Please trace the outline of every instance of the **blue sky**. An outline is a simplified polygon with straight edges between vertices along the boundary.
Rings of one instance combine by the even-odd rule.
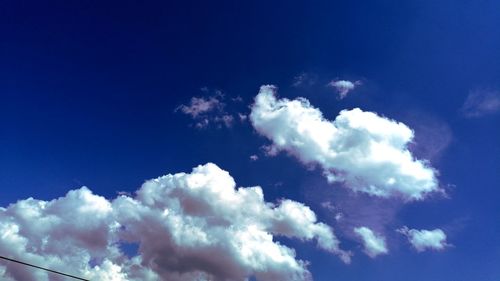
[[[144,3],[129,1],[50,2],[4,1],[0,5],[0,188],[1,223],[18,223],[18,234],[29,242],[37,240],[20,223],[23,212],[13,212],[18,201],[31,197],[44,201],[70,197],[67,192],[84,186],[117,209],[118,192],[139,201],[147,199],[133,196],[146,180],[181,172],[190,173],[194,167],[210,162],[227,171],[239,187],[261,186],[265,201],[278,205],[286,198],[309,206],[320,222],[330,226],[343,251],[352,253],[349,265],[338,259],[339,252],[322,249],[318,242],[294,232],[293,239],[276,230],[272,240],[296,251],[295,259],[309,262],[307,269],[315,280],[456,280],[496,280],[500,274],[499,212],[500,150],[500,32],[499,3],[495,1],[442,1],[216,1],[151,1]],[[304,115],[287,115],[273,121],[257,116],[256,96],[263,93],[262,85],[275,85],[267,89],[284,108],[301,96],[309,101],[299,109],[320,111],[329,127],[343,109],[377,113],[374,118],[363,114],[358,121],[369,131],[377,119],[394,125],[399,121],[414,132],[414,141],[407,141],[399,151],[411,153],[410,162],[423,160],[423,170],[432,172],[436,183],[425,193],[420,181],[405,182],[397,165],[387,172],[396,178],[395,191],[382,196],[367,190],[370,184],[384,191],[385,170],[375,163],[387,163],[384,157],[361,172],[349,153],[345,163],[322,154],[307,145],[320,139],[289,124],[302,124]],[[411,232],[397,231],[405,226],[414,230],[442,230],[446,236],[442,250],[428,245],[422,252],[411,241]],[[364,239],[353,230],[365,226],[385,242],[386,253],[369,256]],[[40,250],[39,264],[52,255],[61,260],[50,265],[95,278],[107,278],[69,265],[65,257]],[[11,278],[45,278],[2,265],[0,273]],[[29,247],[24,254],[7,247],[9,237],[3,236],[2,254],[28,260]],[[398,133],[385,126],[376,133],[388,138]],[[401,182],[414,189],[420,198],[409,198]],[[91,252],[92,262],[101,262],[103,253]],[[335,182],[328,182],[324,174],[343,175]],[[255,269],[249,269],[239,276],[251,277]],[[207,108],[200,112],[193,97]],[[187,259],[187,268],[201,271]],[[158,252],[158,256],[176,256],[170,252]],[[145,243],[137,232],[135,244]],[[139,246],[139,255],[147,252],[146,246]],[[280,150],[276,155],[269,151],[273,145]],[[330,147],[331,151],[342,153],[342,149]],[[123,250],[132,257],[134,250]]]

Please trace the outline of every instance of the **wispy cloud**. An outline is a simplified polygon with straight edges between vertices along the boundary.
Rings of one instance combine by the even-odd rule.
[[[204,97],[192,97],[188,105],[180,105],[177,109],[185,114],[189,115],[193,118],[196,118],[201,115],[218,110],[223,109],[224,105],[218,98],[214,96],[215,97],[202,98]]]
[[[224,127],[231,128],[237,119],[242,122],[246,120],[246,115],[242,113],[230,113],[226,101],[231,105],[243,102],[242,98],[239,96],[227,99],[224,93],[219,90],[212,91],[206,87],[204,87],[199,90],[206,95],[212,93],[212,95],[205,97],[192,97],[189,102],[189,103],[178,106],[174,111],[183,113],[189,116],[194,122],[193,126],[200,129],[206,128],[213,124],[217,127]]]
[[[430,160],[434,163],[440,161],[442,155],[453,140],[453,133],[449,125],[443,120],[427,112],[407,111],[405,119],[411,126],[415,133],[415,140],[409,144],[409,147],[412,152],[419,157]]]
[[[465,117],[471,118],[475,118],[493,114],[500,112],[500,91],[486,90],[475,90],[470,92],[465,101],[461,109],[461,111]]]

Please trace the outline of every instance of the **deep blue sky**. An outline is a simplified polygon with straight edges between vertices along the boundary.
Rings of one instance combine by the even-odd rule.
[[[500,257],[499,183],[500,179],[500,113],[469,119],[460,111],[469,93],[480,88],[500,92],[500,3],[495,1],[244,1],[104,1],[1,1],[0,9],[0,202],[2,206],[27,197],[50,199],[64,195],[68,190],[85,185],[98,194],[113,198],[117,191],[135,191],[144,180],[168,173],[190,171],[192,167],[210,161],[229,171],[241,186],[262,185],[267,201],[287,197],[309,204],[322,220],[333,223],[313,192],[333,188],[325,182],[319,171],[309,171],[286,155],[249,162],[248,155],[261,153],[259,147],[267,142],[247,124],[237,124],[232,128],[213,128],[198,130],[189,126],[190,118],[173,110],[193,97],[206,95],[200,88],[219,89],[230,97],[241,96],[244,101],[238,110],[246,113],[261,84],[276,84],[283,97],[306,97],[331,120],[341,109],[358,107],[405,122],[416,131],[416,155],[446,135],[449,140],[430,161],[440,172],[440,184],[448,190],[449,197],[405,205],[398,211],[394,225],[408,224],[420,228],[442,227],[448,229],[448,241],[455,246],[442,252],[415,253],[401,240],[390,245],[391,254],[372,260],[358,251],[352,265],[344,265],[335,257],[316,249],[312,244],[284,241],[296,248],[299,257],[312,261],[310,268],[316,280],[375,280],[438,281],[498,280]],[[324,84],[335,78],[363,80],[363,87],[341,102]],[[314,75],[319,83],[310,87],[292,87],[294,77],[302,73]],[[344,242],[356,251],[357,244]],[[430,126],[433,133],[425,134]]]

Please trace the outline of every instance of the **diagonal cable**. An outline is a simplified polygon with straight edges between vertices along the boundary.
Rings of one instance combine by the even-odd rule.
[[[89,281],[91,280],[64,273],[46,268],[39,266],[31,264],[17,260],[11,258],[5,257],[0,255],[0,259],[3,259],[8,261],[17,263],[28,266],[47,271],[52,273],[57,274],[64,276],[70,277],[78,280]]]

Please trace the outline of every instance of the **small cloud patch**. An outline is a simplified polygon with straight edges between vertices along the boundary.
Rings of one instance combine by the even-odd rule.
[[[334,88],[338,94],[338,98],[341,99],[345,98],[349,93],[359,86],[362,85],[362,82],[358,80],[353,82],[348,80],[333,80],[326,85],[333,88]]]
[[[364,251],[369,257],[374,258],[379,255],[385,254],[389,253],[386,245],[385,238],[375,233],[369,228],[362,226],[364,227],[358,227],[354,229],[354,233],[361,239],[364,246]]]
[[[422,252],[428,250],[444,250],[445,248],[450,246],[446,241],[447,237],[443,230],[439,229],[429,230],[424,230],[410,229],[405,226],[401,228],[396,231],[406,236],[408,240],[411,244],[418,252]]]
[[[194,123],[190,125],[199,129],[203,129],[212,126],[219,128],[225,127],[230,129],[238,119],[242,123],[247,119],[247,115],[243,113],[235,112],[231,110],[234,105],[240,104],[244,100],[239,96],[226,98],[226,96],[222,91],[218,90],[211,91],[206,87],[199,89],[204,95],[211,94],[209,97],[192,97],[188,104],[183,104],[177,107],[173,112],[180,112],[190,117]]]

